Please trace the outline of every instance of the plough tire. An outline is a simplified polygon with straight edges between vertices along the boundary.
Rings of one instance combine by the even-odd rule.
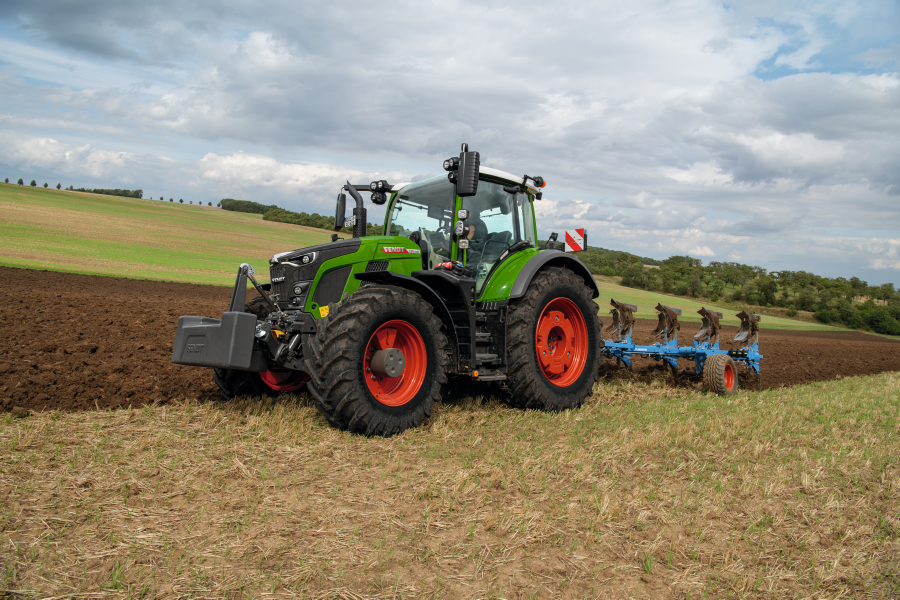
[[[532,281],[525,295],[511,306],[508,328],[508,380],[511,391],[510,404],[518,408],[548,411],[559,411],[577,408],[591,395],[594,383],[599,380],[600,349],[603,343],[600,331],[602,326],[598,317],[599,306],[593,301],[591,291],[580,277],[568,269],[555,267],[538,273]],[[584,327],[581,333],[575,336],[575,348],[583,353],[578,360],[580,371],[575,373],[571,366],[556,376],[543,367],[538,352],[544,352],[545,348],[538,348],[541,322],[556,306],[566,321],[571,321],[577,334],[579,315]],[[578,339],[581,334],[585,340]]]
[[[738,389],[738,381],[737,372],[734,361],[730,356],[723,354],[716,354],[708,357],[705,362],[703,373],[703,379],[707,389],[720,395],[727,396],[736,393]]]
[[[329,304],[329,312],[325,318],[317,320],[317,334],[309,337],[304,352],[304,361],[311,376],[308,386],[317,407],[331,425],[337,428],[372,436],[391,436],[421,425],[432,413],[434,402],[440,401],[452,350],[439,318],[434,314],[431,305],[414,292],[393,286],[369,286],[361,289],[337,304]],[[367,371],[373,347],[384,350],[386,345],[403,351],[405,363],[403,374],[397,377],[371,380],[375,373]]]
[[[306,373],[300,371],[272,370],[262,373],[230,369],[214,369],[214,379],[221,392],[224,399],[229,401],[237,397],[278,397],[286,394],[303,392],[309,377]],[[270,307],[262,297],[258,296],[246,303],[244,311],[255,315],[260,319],[264,319],[271,311]]]

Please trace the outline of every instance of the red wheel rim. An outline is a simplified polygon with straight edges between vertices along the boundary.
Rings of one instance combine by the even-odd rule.
[[[556,387],[569,387],[581,376],[587,362],[589,344],[587,327],[582,312],[571,299],[560,297],[547,304],[538,319],[535,338],[538,363],[544,376]]]
[[[260,377],[265,384],[274,391],[284,393],[294,392],[298,390],[309,381],[310,377],[307,373],[285,369],[271,368],[269,370],[260,373]]]
[[[726,363],[724,370],[724,377],[726,390],[730,391],[734,389],[735,381],[735,373],[732,365]]]
[[[422,387],[427,369],[427,356],[424,340],[415,327],[405,321],[399,320],[392,320],[381,325],[371,336],[366,347],[363,366],[363,374],[367,387],[375,399],[382,404],[393,407],[401,406],[412,400]],[[403,373],[397,377],[379,377],[367,370],[375,351],[397,348],[404,354],[405,366]]]

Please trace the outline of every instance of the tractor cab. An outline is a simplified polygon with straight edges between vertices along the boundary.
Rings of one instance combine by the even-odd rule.
[[[536,190],[522,184],[520,179],[507,173],[487,168],[481,168],[476,191],[473,195],[462,197],[457,195],[457,186],[444,175],[417,182],[394,187],[386,219],[385,235],[412,238],[422,249],[423,269],[432,269],[446,261],[459,260],[471,269],[476,282],[476,295],[479,295],[494,267],[510,254],[510,250],[536,246],[535,224],[532,203]]]

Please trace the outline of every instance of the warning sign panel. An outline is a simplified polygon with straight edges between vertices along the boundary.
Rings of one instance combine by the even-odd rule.
[[[587,235],[585,229],[577,229],[573,230],[565,230],[565,252],[574,252],[583,251],[586,247],[586,241]]]

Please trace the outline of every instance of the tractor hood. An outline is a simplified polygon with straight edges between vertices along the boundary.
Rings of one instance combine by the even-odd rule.
[[[293,262],[298,261],[302,264],[313,264],[319,252],[324,252],[338,256],[355,252],[359,249],[361,242],[360,238],[353,238],[299,249],[274,255],[269,261],[270,265],[280,264],[286,262]],[[309,256],[309,260],[304,261],[303,256]]]

